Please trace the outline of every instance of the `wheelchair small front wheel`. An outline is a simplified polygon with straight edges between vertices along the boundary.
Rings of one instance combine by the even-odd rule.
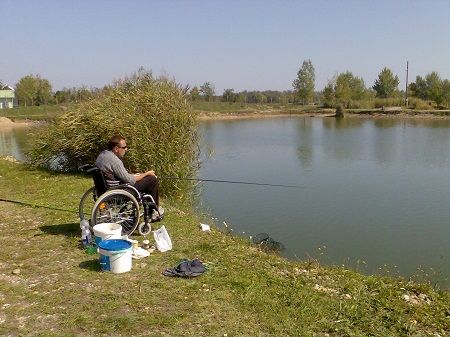
[[[147,222],[142,222],[138,227],[138,233],[143,236],[145,236],[152,232],[152,227],[150,222],[146,223]]]

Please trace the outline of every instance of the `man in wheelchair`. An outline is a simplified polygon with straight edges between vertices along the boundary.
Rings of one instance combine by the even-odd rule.
[[[103,173],[108,186],[113,186],[125,183],[129,184],[134,187],[140,192],[145,194],[149,194],[153,197],[154,201],[158,208],[158,212],[154,212],[152,216],[154,220],[161,220],[162,216],[164,212],[163,208],[159,206],[158,183],[155,172],[151,170],[144,173],[129,173],[125,168],[122,159],[126,153],[127,149],[126,140],[120,136],[113,136],[109,141],[107,150],[102,151],[97,158],[95,164]]]

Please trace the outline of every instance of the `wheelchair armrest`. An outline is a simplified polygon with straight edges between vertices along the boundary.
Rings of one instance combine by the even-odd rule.
[[[137,200],[141,200],[141,193],[133,186],[127,183],[121,183],[123,184],[111,185],[107,186],[106,190],[108,191],[115,190],[124,190],[132,194]]]
[[[129,184],[124,184],[112,185],[108,185],[108,182],[107,184],[107,190],[116,189],[120,189],[129,188],[133,186]]]

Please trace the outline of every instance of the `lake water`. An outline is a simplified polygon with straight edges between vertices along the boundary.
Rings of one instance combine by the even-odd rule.
[[[416,275],[425,276],[449,289],[450,254],[450,119],[434,120],[390,119],[285,117],[277,118],[202,121],[201,128],[204,142],[213,153],[213,157],[205,162],[199,176],[204,179],[238,181],[260,183],[294,185],[302,188],[289,188],[206,182],[203,185],[203,207],[211,211],[215,219],[204,219],[222,228],[224,220],[234,234],[248,238],[264,232],[287,248],[280,255],[289,259],[305,261],[310,257],[331,265],[346,265],[367,274],[372,273],[398,275],[408,278]],[[0,155],[11,155],[23,161],[22,150],[29,128],[0,128]]]
[[[234,233],[248,238],[264,232],[287,248],[280,255],[290,259],[306,261],[310,257],[329,264],[344,264],[365,273],[400,275],[408,278],[415,275],[424,276],[447,287],[450,267],[450,120],[423,120],[380,118],[319,118],[289,117],[277,118],[203,121],[202,126],[203,140],[209,149],[213,151],[213,157],[204,164],[200,174],[200,178],[275,184],[297,185],[303,188],[288,188],[205,182],[203,188],[203,207],[211,211],[220,227],[224,220]]]
[[[22,126],[18,127],[2,126],[0,129],[0,155],[7,156],[11,156],[15,158],[20,161],[25,161],[22,150],[26,143],[28,133],[32,130],[28,127]]]

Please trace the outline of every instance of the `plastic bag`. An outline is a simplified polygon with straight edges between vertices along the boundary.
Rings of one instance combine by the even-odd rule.
[[[162,227],[157,230],[154,231],[154,237],[156,245],[156,247],[159,251],[164,252],[172,249],[172,242],[168,233],[164,225]]]

